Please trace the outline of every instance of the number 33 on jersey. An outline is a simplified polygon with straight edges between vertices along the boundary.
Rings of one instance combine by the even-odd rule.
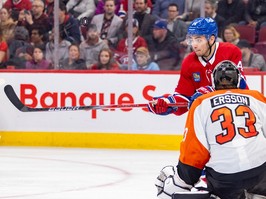
[[[180,161],[185,164],[201,169],[205,166],[212,168],[216,171],[222,173],[234,173],[244,171],[264,164],[264,158],[258,158],[258,156],[265,157],[266,155],[265,146],[266,118],[264,115],[266,111],[266,99],[262,94],[257,91],[249,90],[233,89],[229,91],[225,90],[221,90],[206,94],[197,99],[193,104],[189,112],[186,124],[184,138],[181,144],[181,152]],[[257,144],[253,145],[255,141]]]

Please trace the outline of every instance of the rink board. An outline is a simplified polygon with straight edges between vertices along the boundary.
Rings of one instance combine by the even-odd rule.
[[[179,150],[179,144],[182,139],[182,135],[163,135],[141,134],[132,134],[110,133],[94,133],[90,132],[86,133],[80,133],[74,132],[72,133],[54,132],[1,132],[1,146],[45,146],[68,147],[75,147],[98,148],[104,148],[127,149],[144,149],[151,150],[155,149],[160,150]]]
[[[6,71],[1,73],[0,84],[1,109],[0,118],[0,133],[1,137],[0,144],[3,146],[56,146],[79,147],[106,148],[159,149],[179,149],[179,145],[181,141],[186,117],[187,113],[179,117],[174,115],[164,116],[160,116],[152,114],[145,108],[122,109],[83,111],[55,112],[44,112],[26,113],[20,112],[12,105],[4,94],[3,89],[6,84],[12,85],[20,99],[26,104],[33,107],[66,106],[101,105],[131,103],[145,103],[150,100],[152,96],[159,96],[166,93],[173,93],[175,87],[179,78],[179,73],[156,72],[152,73],[126,73],[118,72],[114,73],[106,72],[101,73],[79,72],[34,72],[36,71],[8,72]],[[264,94],[265,89],[265,73],[255,73],[247,76],[250,88],[258,90]]]

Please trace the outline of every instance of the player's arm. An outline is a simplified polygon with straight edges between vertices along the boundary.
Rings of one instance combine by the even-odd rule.
[[[241,74],[240,76],[240,80],[239,87],[241,89],[249,89],[248,85],[246,81],[246,77],[245,77],[243,68],[242,59],[242,53],[240,49],[236,46],[233,45],[234,50],[233,48],[234,53],[232,53],[232,55],[230,56],[232,56],[230,61],[234,62],[239,70]]]
[[[188,110],[195,99],[204,94],[206,94],[210,92],[212,92],[215,90],[211,87],[213,86],[206,86],[196,89],[196,92],[190,97],[189,97],[176,93],[172,95],[166,95],[158,97],[153,98],[153,101],[149,103],[148,107],[149,107],[150,112],[161,115],[167,115],[173,113],[176,115],[181,115],[188,111]],[[186,103],[189,105],[186,107],[172,107],[168,105],[171,103]]]
[[[160,115],[166,115],[170,114],[181,115],[187,112],[188,111],[188,107],[176,108],[171,108],[168,106],[169,102],[172,103],[184,103],[184,102],[189,104],[190,100],[190,96],[194,95],[195,89],[193,83],[190,76],[190,72],[185,68],[189,68],[190,64],[189,59],[187,58],[183,61],[180,73],[180,78],[179,80],[176,88],[174,94],[155,97],[153,103],[149,103],[149,107],[148,107],[151,112]]]
[[[249,89],[248,85],[246,81],[246,78],[242,72],[240,76],[240,81],[239,88],[242,89]]]
[[[209,147],[208,143],[206,139],[205,130],[206,132],[205,126],[205,122],[201,115],[199,111],[204,109],[204,107],[199,107],[202,106],[201,100],[205,100],[201,98],[201,99],[194,102],[189,110],[186,122],[185,127],[184,137],[180,145],[179,168],[180,166],[179,172],[180,176],[186,183],[191,184],[195,184],[198,180],[205,165],[210,159]]]
[[[149,104],[149,110],[153,113],[161,115],[166,115],[170,114],[181,115],[187,112],[191,103],[198,97],[203,94],[214,91],[209,87],[203,87],[199,89],[197,89],[197,85],[194,83],[201,79],[200,78],[197,72],[193,73],[191,72],[191,68],[193,64],[194,55],[188,55],[183,61],[181,68],[180,74],[180,78],[176,87],[175,90],[174,94],[170,95],[166,95],[158,97],[155,97],[153,102]],[[172,108],[167,105],[170,103],[188,103],[188,107],[184,107]]]
[[[153,101],[149,102],[148,107],[150,112],[160,115],[167,115],[173,113],[177,115],[181,115],[186,112],[187,112],[188,108],[189,107],[173,107],[169,106],[169,104],[184,103],[190,104],[189,103],[189,98],[180,94],[176,93],[172,95],[171,94],[167,94],[162,96],[156,97],[153,98]]]
[[[196,167],[185,164],[183,162],[179,161],[178,165],[179,171],[178,169],[178,174],[182,180],[188,184],[189,184],[193,185],[197,183],[202,173],[202,169],[196,168]]]

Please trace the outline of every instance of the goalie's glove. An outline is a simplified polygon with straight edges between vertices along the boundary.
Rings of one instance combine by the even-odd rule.
[[[195,99],[196,99],[202,95],[205,94],[215,91],[214,90],[212,86],[204,86],[199,88],[198,88],[195,93],[191,96],[189,104],[189,108],[190,108]]]
[[[155,185],[156,186],[158,190],[157,194],[158,198],[163,199],[171,199],[174,192],[190,192],[192,186],[185,183],[179,176],[177,171],[177,167],[173,166],[166,166],[161,170],[159,175],[156,180]]]
[[[176,103],[174,96],[170,95],[166,96],[154,97],[152,101],[148,103],[148,107],[149,111],[155,114],[163,115],[167,115],[171,113],[172,113],[177,110],[177,107],[171,107],[167,104],[174,103]]]

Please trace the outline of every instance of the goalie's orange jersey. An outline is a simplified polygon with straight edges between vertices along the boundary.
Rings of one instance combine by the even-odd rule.
[[[257,91],[251,90],[233,89],[231,90],[221,90],[206,94],[196,99],[193,103],[187,117],[183,141],[181,142],[180,157],[180,162],[187,165],[200,169],[202,169],[206,166],[212,168],[217,172],[221,173],[230,174],[248,170],[259,166],[266,162],[266,99],[262,94]]]

